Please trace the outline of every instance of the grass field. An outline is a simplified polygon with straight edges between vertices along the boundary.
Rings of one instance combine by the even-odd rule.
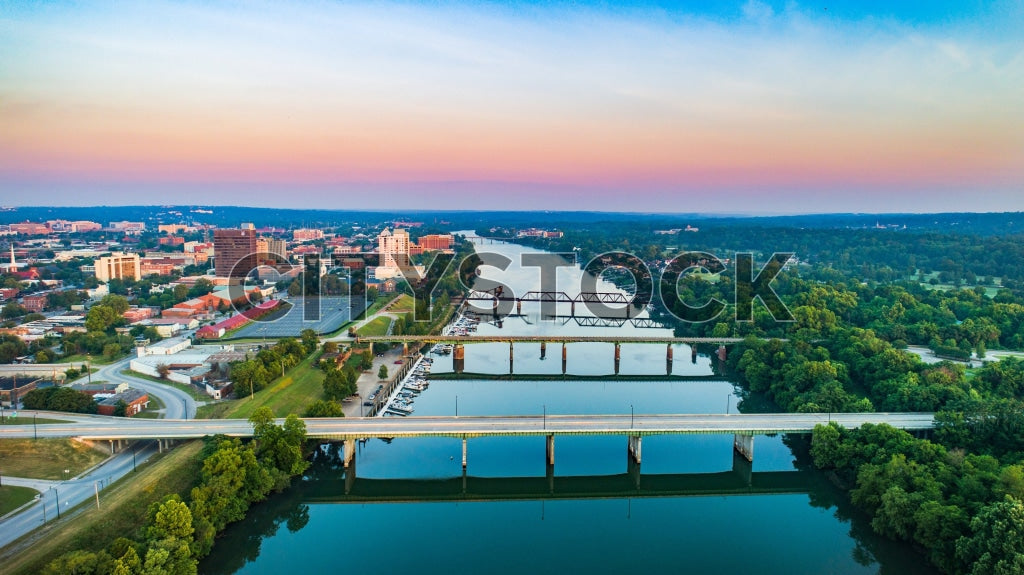
[[[363,326],[357,330],[357,334],[361,336],[381,336],[385,335],[392,322],[391,318],[387,317],[378,317]]]
[[[106,459],[110,455],[86,442],[67,439],[2,439],[0,443],[0,459],[3,463],[3,474],[8,475],[41,479],[60,480],[65,478],[64,469],[70,469],[69,475],[73,477]]]
[[[135,377],[170,386],[186,393],[194,399],[198,401],[205,401],[209,399],[207,395],[192,386],[168,380],[154,377],[130,370],[123,370],[121,373],[125,375]]]
[[[91,356],[87,357],[83,354],[77,354],[54,360],[54,363],[69,363],[78,364],[87,363],[91,366],[96,365],[107,365],[113,362],[124,358],[126,354],[122,354],[112,359],[108,359],[102,355]]]
[[[407,294],[402,294],[394,303],[390,305],[388,311],[398,314],[412,312],[414,303],[413,297]]]
[[[38,492],[28,487],[12,486],[4,485],[0,487],[0,517],[18,508],[24,504],[32,500]]]
[[[37,418],[33,422],[33,418],[29,416],[27,417],[23,415],[19,417],[15,418],[10,417],[9,412],[4,418],[2,425],[19,425],[46,424],[67,423],[69,421],[65,420],[46,418]]]
[[[101,507],[98,511],[91,499],[71,511],[62,521],[52,522],[5,549],[0,559],[4,572],[12,575],[40,573],[52,559],[66,552],[81,549],[95,552],[102,549],[120,536],[141,539],[139,532],[144,524],[149,505],[170,494],[177,494],[186,497],[199,473],[198,456],[203,442],[193,441],[162,455],[157,455],[141,471],[127,476],[99,494]]]
[[[323,397],[323,390],[322,386],[324,374],[314,365],[319,358],[319,354],[314,354],[287,373],[283,379],[279,378],[268,387],[258,392],[251,399],[247,396],[227,402],[220,402],[212,409],[202,412],[203,417],[218,418],[248,418],[257,408],[267,406],[280,418],[292,413],[301,414],[309,404]]]

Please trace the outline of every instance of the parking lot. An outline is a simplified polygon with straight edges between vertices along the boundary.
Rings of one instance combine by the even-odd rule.
[[[358,316],[365,309],[365,300],[358,297],[354,307],[349,297],[331,297],[325,296],[305,301],[301,298],[289,298],[285,300],[293,306],[286,315],[270,321],[253,321],[234,334],[235,338],[286,337],[297,337],[305,329],[314,329],[319,334],[329,333],[337,330],[354,316]]]

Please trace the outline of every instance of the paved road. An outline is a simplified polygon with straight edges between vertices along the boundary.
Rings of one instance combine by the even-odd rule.
[[[121,372],[129,369],[129,364],[133,356],[129,357],[111,364],[100,367],[99,372],[92,374],[92,380],[113,383],[127,382],[132,387],[141,389],[160,400],[165,405],[164,418],[171,419],[190,419],[195,416],[197,405],[196,401],[188,394],[174,387],[129,375],[122,374]],[[78,382],[87,381],[87,378],[79,378]]]
[[[885,423],[903,429],[931,429],[934,424],[933,413],[860,413],[856,414],[738,414],[632,415],[562,415],[376,418],[305,419],[308,436],[316,438],[347,439],[381,437],[462,437],[536,435],[652,435],[675,434],[761,434],[810,432],[816,425],[834,421],[848,427],[858,427],[866,423]],[[217,434],[243,437],[252,435],[252,428],[248,420],[135,420],[119,418],[114,425],[99,422],[39,425],[39,437],[80,437],[92,439],[169,438],[195,438]],[[11,426],[0,430],[0,437],[31,437],[34,430]]]
[[[100,501],[101,507],[104,499],[103,489],[113,482],[132,471],[134,467],[142,464],[157,451],[156,442],[147,441],[138,443],[134,452],[130,449],[121,452],[81,476],[65,481],[51,481],[4,476],[2,481],[6,484],[29,487],[40,492],[40,499],[21,512],[7,517],[0,521],[0,548],[5,547],[17,539],[48,522],[56,519],[58,503],[63,514],[84,501],[95,501],[96,488],[100,489]],[[89,425],[95,426],[104,424],[93,421]],[[16,426],[26,427],[31,434],[31,426]]]

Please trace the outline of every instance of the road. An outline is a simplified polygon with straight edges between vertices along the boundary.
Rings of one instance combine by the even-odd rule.
[[[880,413],[822,414],[776,414],[590,415],[559,415],[375,418],[330,418],[305,420],[308,436],[314,438],[345,439],[384,437],[463,437],[534,435],[641,435],[688,434],[736,434],[755,435],[782,433],[806,433],[812,431],[815,425],[833,421],[847,427],[858,427],[866,423],[884,423],[903,429],[931,429],[934,424],[933,413]],[[197,438],[216,434],[243,437],[252,436],[252,425],[246,420],[135,420],[118,418],[115,423],[98,422],[38,425],[38,437],[80,437],[90,439],[152,439]],[[18,429],[26,426],[10,426],[0,430],[0,437],[32,437],[33,429]]]
[[[134,465],[145,462],[157,449],[156,442],[148,441],[136,445],[135,450],[128,449],[112,457],[81,477],[59,482],[4,476],[3,481],[8,484],[29,487],[41,493],[39,501],[20,512],[0,520],[0,549],[56,517],[58,498],[61,510],[69,509],[89,498],[94,498],[97,486],[101,491],[100,496],[102,505],[103,488],[132,470]],[[164,404],[164,418],[180,420],[195,418],[197,403],[190,395],[173,387],[122,373],[129,365],[132,356],[100,368],[90,378],[94,381],[105,381],[111,383],[127,382],[130,386],[144,390]],[[70,421],[70,425],[87,425],[95,429],[136,420],[51,412],[38,412],[41,417]],[[18,425],[3,428],[19,427],[25,432],[21,437],[33,437],[37,428],[40,437],[47,437],[43,433],[44,426]],[[36,412],[21,410],[18,417],[27,418]],[[90,379],[87,375],[77,381],[83,382]]]
[[[102,507],[104,488],[142,464],[157,451],[156,441],[139,442],[134,450],[128,449],[121,452],[81,476],[64,481],[51,481],[3,476],[3,482],[7,485],[17,485],[31,488],[40,492],[39,500],[19,513],[8,516],[0,522],[0,548],[5,547],[17,539],[48,522],[57,519],[58,501],[62,515],[84,501],[95,501],[96,488],[100,489],[100,503]],[[91,425],[102,425],[93,421]],[[31,433],[31,426],[18,426],[27,427]]]
[[[195,416],[197,405],[196,401],[188,394],[176,388],[137,377],[120,373],[129,369],[129,364],[134,355],[108,365],[100,367],[98,371],[92,375],[92,380],[113,383],[127,382],[131,387],[141,389],[160,400],[164,406],[164,418],[171,419],[190,419]],[[80,378],[77,382],[87,381],[89,378]]]

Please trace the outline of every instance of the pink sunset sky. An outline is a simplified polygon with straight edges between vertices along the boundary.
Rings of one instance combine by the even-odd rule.
[[[1024,10],[1019,2],[995,3],[985,12],[925,15],[827,11],[795,4],[739,3],[731,11],[693,10],[642,4],[623,9],[571,4],[271,3],[217,4],[157,1],[153,3],[12,5],[0,11],[0,203],[11,205],[68,205],[195,203],[337,208],[575,209],[747,213],[1024,210]]]

